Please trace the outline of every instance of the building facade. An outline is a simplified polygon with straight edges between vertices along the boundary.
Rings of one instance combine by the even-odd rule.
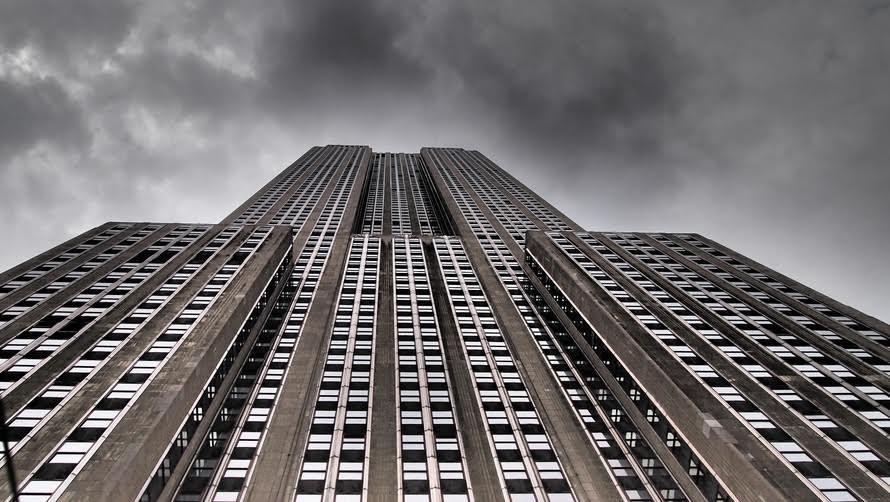
[[[2,499],[38,500],[241,501],[567,501],[890,500],[890,327],[697,234],[588,232],[477,151],[426,147],[418,154],[377,153],[364,146],[313,147],[218,224],[106,223],[0,274],[0,394],[5,412]]]

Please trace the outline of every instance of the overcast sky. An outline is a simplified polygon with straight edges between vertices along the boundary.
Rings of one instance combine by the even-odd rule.
[[[2,270],[93,226],[109,220],[216,222],[313,144],[366,143],[378,151],[418,151],[421,146],[459,146],[480,150],[591,230],[700,232],[885,321],[890,315],[890,3],[878,1],[569,1],[523,2],[517,0],[380,2],[360,1],[263,2],[215,0],[125,2],[96,1],[3,0],[0,4],[0,265]]]

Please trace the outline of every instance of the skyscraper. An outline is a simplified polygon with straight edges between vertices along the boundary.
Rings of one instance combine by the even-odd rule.
[[[218,224],[108,222],[0,274],[0,389],[6,413],[6,436],[21,500],[285,500],[308,501],[629,500],[890,500],[890,327],[697,234],[588,232],[477,151],[426,147],[418,154],[375,153],[361,146],[314,147]],[[6,477],[0,487],[6,500],[14,493]]]

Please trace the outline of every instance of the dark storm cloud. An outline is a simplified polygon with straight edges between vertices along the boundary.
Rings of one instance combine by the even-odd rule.
[[[36,78],[23,81],[7,80],[0,80],[0,116],[5,117],[0,122],[0,157],[7,158],[33,146],[38,142],[45,141],[53,142],[61,146],[69,146],[79,144],[86,140],[88,135],[81,111],[72,101],[60,85],[51,78]]]
[[[679,54],[665,30],[667,24],[660,11],[634,3],[609,1],[594,3],[559,1],[518,9],[513,2],[485,2],[478,7],[463,6],[442,15],[443,21],[427,39],[437,62],[444,62],[461,80],[469,97],[495,114],[511,135],[563,148],[579,148],[624,146],[635,149],[652,147],[657,140],[649,125],[675,108],[682,93],[690,63]]]
[[[692,63],[677,52],[668,33],[663,15],[656,9],[638,4],[608,1],[594,4],[562,0],[543,4],[502,1],[417,4],[407,9],[400,3],[347,1],[343,2],[303,2],[284,5],[263,36],[258,65],[270,93],[264,95],[280,111],[279,104],[305,103],[321,95],[331,100],[381,99],[398,102],[397,95],[408,95],[410,107],[419,96],[434,103],[438,92],[453,93],[460,103],[496,120],[504,135],[523,141],[531,139],[550,148],[589,148],[593,142],[605,148],[652,149],[659,143],[652,125],[676,108]]]
[[[280,86],[280,90],[293,89],[286,94],[294,95],[307,90],[319,89],[329,84],[352,85],[358,87],[367,82],[395,82],[403,85],[417,83],[420,66],[408,59],[397,46],[399,38],[412,20],[411,12],[398,6],[352,0],[340,2],[328,2],[321,0],[312,1],[280,5],[263,34],[259,54],[259,65],[269,83]]]
[[[113,50],[125,36],[134,19],[135,10],[131,1],[109,2],[101,0],[80,0],[73,2],[46,0],[6,0],[0,4],[0,25],[0,44],[7,52],[28,48],[39,51],[45,60],[56,66],[66,66],[92,54]]]
[[[383,150],[416,150],[423,145],[458,145],[482,150],[589,228],[699,231],[877,315],[889,318],[890,272],[884,255],[890,244],[890,167],[886,134],[890,121],[890,11],[867,3],[570,1],[321,1],[59,2],[31,0],[0,3],[0,209],[7,241],[0,263],[4,267],[88,227],[110,219],[215,221],[313,143],[362,143]]]

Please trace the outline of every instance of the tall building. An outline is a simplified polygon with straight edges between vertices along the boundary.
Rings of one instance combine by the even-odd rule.
[[[238,501],[521,501],[651,500],[664,501],[890,500],[890,327],[697,234],[588,232],[477,151],[426,147],[418,154],[373,153],[367,146],[314,147],[218,224],[108,222],[0,274],[0,390],[6,415],[5,436],[17,487],[5,475],[0,482],[2,499],[43,500]]]

